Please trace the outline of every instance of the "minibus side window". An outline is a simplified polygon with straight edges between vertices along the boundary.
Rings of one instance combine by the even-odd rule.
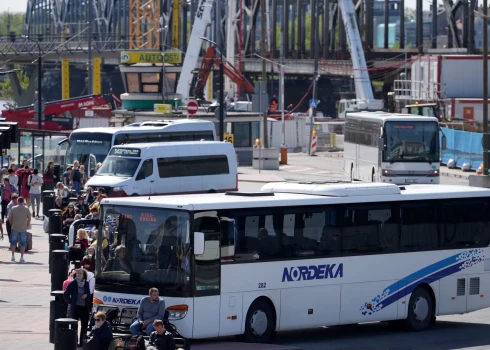
[[[153,159],[148,159],[143,162],[143,163],[136,178],[137,182],[139,180],[142,180],[152,175],[153,173]]]

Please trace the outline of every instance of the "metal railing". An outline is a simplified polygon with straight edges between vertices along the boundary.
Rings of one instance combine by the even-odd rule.
[[[395,99],[397,100],[414,101],[412,100],[423,101],[437,101],[445,98],[445,89],[443,85],[433,82],[428,83],[423,81],[401,80],[395,80],[394,85]]]

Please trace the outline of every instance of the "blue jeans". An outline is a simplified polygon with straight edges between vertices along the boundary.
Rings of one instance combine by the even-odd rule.
[[[81,189],[81,183],[77,181],[73,181],[73,190],[78,194],[80,193]]]
[[[130,327],[130,330],[133,335],[138,335],[142,334],[140,323],[137,319]],[[146,333],[148,336],[153,332],[155,331],[154,327],[152,322],[148,324],[145,329]]]
[[[10,238],[10,242],[11,246],[16,246],[18,241],[20,241],[20,246],[22,247],[26,247],[28,238],[28,233],[26,232],[19,232],[12,230],[11,231]]]

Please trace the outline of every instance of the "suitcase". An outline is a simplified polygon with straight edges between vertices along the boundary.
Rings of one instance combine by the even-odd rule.
[[[28,236],[27,243],[25,250],[26,252],[32,250],[32,233],[28,232]],[[17,245],[16,250],[19,251],[20,251],[20,242],[18,242]]]

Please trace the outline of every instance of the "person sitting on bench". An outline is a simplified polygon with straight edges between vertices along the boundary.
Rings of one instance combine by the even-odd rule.
[[[142,330],[145,329],[148,335],[155,331],[153,326],[153,322],[157,319],[163,319],[165,312],[165,301],[159,299],[159,290],[156,288],[149,288],[149,296],[142,298],[138,311],[137,320],[130,326],[130,330],[133,335],[137,335],[142,334]]]
[[[153,321],[153,326],[155,331],[150,334],[149,341],[149,346],[145,349],[150,350],[176,350],[173,334],[167,331],[162,320],[157,319]]]

